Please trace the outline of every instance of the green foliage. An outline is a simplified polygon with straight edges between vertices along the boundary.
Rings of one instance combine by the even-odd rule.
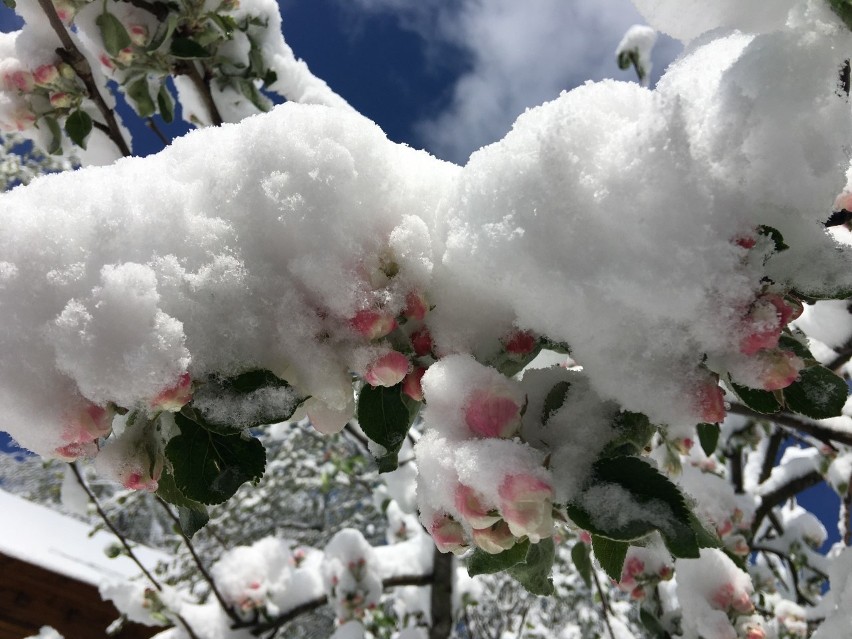
[[[592,534],[592,549],[601,566],[609,577],[617,581],[620,580],[623,566],[629,546],[626,542],[618,541]]]
[[[177,487],[173,474],[166,469],[162,474],[158,482],[157,496],[178,508],[178,512],[181,530],[188,538],[192,538],[196,532],[205,526],[209,520],[209,515],[206,506],[185,496]]]
[[[563,406],[566,400],[571,384],[566,381],[561,381],[554,385],[548,393],[545,398],[543,405],[541,417],[541,424],[546,425],[551,416]]]
[[[169,91],[168,90],[165,83],[161,83],[157,96],[157,106],[159,112],[166,123],[171,123],[174,119],[174,102]]]
[[[468,571],[471,576],[486,574],[493,574],[505,571],[522,585],[528,592],[538,595],[549,595],[553,593],[553,583],[550,577],[555,555],[555,549],[552,539],[547,539],[535,544],[525,540],[498,554],[490,554],[476,548],[468,560]]]
[[[612,428],[618,434],[606,446],[601,454],[602,457],[615,457],[635,455],[642,452],[657,429],[644,414],[627,411],[621,411],[612,419]]]
[[[775,252],[781,252],[790,248],[784,241],[783,235],[776,229],[766,225],[758,225],[757,230],[758,234],[770,238],[774,244]]]
[[[814,419],[822,419],[840,415],[848,394],[848,387],[845,381],[827,368],[815,363],[801,372],[798,380],[783,390],[784,401],[789,409]]]
[[[409,429],[419,410],[419,404],[406,402],[401,390],[402,383],[392,387],[373,387],[366,384],[361,390],[358,401],[357,416],[360,427],[370,439],[384,448],[385,452],[375,458],[380,473],[389,472],[398,467],[398,454],[404,442]]]
[[[718,444],[720,433],[720,424],[702,423],[697,424],[697,432],[700,444],[704,452],[708,457],[714,453]]]
[[[834,11],[843,21],[848,28],[852,31],[852,0],[827,0]]]
[[[573,547],[571,553],[572,562],[586,585],[587,588],[591,588],[591,577],[592,565],[588,547],[585,543],[578,541]]]
[[[51,134],[51,140],[49,143],[47,150],[48,154],[55,155],[62,152],[62,134],[58,123],[55,118],[49,116],[45,116],[42,118]]]
[[[781,403],[773,392],[760,389],[753,389],[730,382],[731,386],[739,398],[746,406],[755,411],[764,414],[770,414],[778,412],[781,408]]]
[[[256,483],[264,474],[266,459],[264,447],[256,438],[246,437],[239,433],[225,434],[206,428],[205,424],[178,412],[174,419],[180,430],[180,434],[172,438],[166,446],[166,455],[172,466],[175,484],[180,493],[191,500],[206,504],[219,504],[229,499],[243,483],[250,481]]]
[[[498,554],[490,554],[478,548],[475,549],[467,561],[468,575],[473,576],[485,574],[493,574],[505,571],[517,564],[525,560],[528,551],[531,544],[527,539]]]
[[[105,50],[113,57],[117,56],[121,50],[130,46],[132,42],[129,35],[124,26],[119,19],[105,10],[96,19],[96,25],[98,26],[104,45]]]
[[[67,118],[65,124],[65,131],[69,138],[76,144],[85,150],[86,147],[86,140],[92,129],[93,125],[91,117],[82,109],[78,109],[70,114]]]
[[[126,88],[126,94],[133,102],[140,117],[144,118],[149,117],[156,112],[156,108],[150,94],[149,85],[147,76],[143,76],[128,84]]]
[[[202,59],[211,57],[210,52],[204,47],[196,41],[186,37],[177,36],[173,38],[170,47],[170,54],[174,57],[180,59]]]

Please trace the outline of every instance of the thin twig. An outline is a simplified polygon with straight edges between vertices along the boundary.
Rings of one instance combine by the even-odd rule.
[[[153,118],[146,118],[146,124],[158,138],[162,142],[164,146],[168,146],[170,142],[169,141],[157,125]]]
[[[752,534],[756,533],[764,517],[776,506],[781,504],[806,489],[817,484],[823,480],[822,475],[816,471],[812,471],[782,485],[775,490],[763,496],[760,506],[757,508],[752,525]]]
[[[604,622],[610,636],[610,639],[615,639],[615,635],[612,629],[609,618],[609,604],[605,593],[602,588],[597,575],[596,570],[592,568],[591,573],[594,583],[601,599],[601,604]]]
[[[57,55],[74,69],[86,88],[88,96],[96,105],[106,123],[108,136],[117,147],[123,156],[130,156],[131,152],[119,128],[112,110],[107,106],[96,85],[92,71],[85,56],[79,50],[62,22],[58,16],[51,0],[38,0],[39,4],[46,16],[52,28],[62,44],[62,48],[56,50]]]
[[[852,445],[852,433],[836,430],[815,422],[798,417],[786,412],[781,412],[769,415],[758,413],[741,404],[732,403],[727,412],[765,421],[769,421],[809,434],[823,443],[829,444],[833,442]]]
[[[784,440],[784,433],[781,429],[775,428],[769,438],[762,463],[761,470],[758,477],[758,483],[761,484],[768,479],[775,464],[775,460],[782,444]]]
[[[187,60],[185,64],[181,64],[176,67],[175,73],[188,76],[191,81],[201,96],[203,102],[208,112],[211,125],[218,126],[223,123],[223,119],[213,98],[211,90],[211,86],[209,74],[205,72],[203,76],[196,65],[193,60]]]
[[[179,518],[174,514],[168,504],[161,498],[157,495],[156,500],[162,507],[175,524],[177,532],[180,534],[204,580],[208,583],[214,596],[223,610],[235,624],[242,621],[230,605],[228,605],[223,596],[217,587],[215,581],[207,570],[189,538],[183,531],[181,527]]]

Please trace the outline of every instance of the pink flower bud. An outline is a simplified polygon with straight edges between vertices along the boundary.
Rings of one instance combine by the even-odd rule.
[[[501,519],[494,509],[488,507],[484,502],[484,498],[472,488],[463,484],[459,484],[456,488],[454,497],[455,507],[465,520],[469,523],[472,528],[479,529],[484,529],[490,527]]]
[[[769,293],[756,300],[745,320],[746,334],[740,341],[740,352],[747,355],[753,355],[762,349],[772,349],[777,347],[782,328],[801,314],[802,308],[800,304],[786,301],[781,295]]]
[[[739,592],[732,599],[731,608],[738,613],[745,614],[753,612],[754,606],[748,594],[744,592]]]
[[[55,453],[61,460],[72,461],[81,457],[94,457],[98,451],[96,442],[100,437],[104,437],[110,433],[112,428],[113,411],[87,402],[81,407],[67,415],[65,421],[62,432],[62,439],[68,444],[55,449]]]
[[[66,63],[60,63],[58,66],[58,70],[63,79],[71,80],[75,79],[77,76],[76,72],[72,66]]]
[[[124,66],[128,66],[135,60],[137,56],[135,52],[130,46],[119,51],[119,53],[116,57],[117,62]]]
[[[71,107],[73,103],[73,99],[71,95],[65,92],[52,92],[49,97],[50,103],[54,109],[65,109]]]
[[[715,380],[708,379],[700,384],[696,389],[694,402],[701,420],[708,423],[715,423],[724,421],[726,414],[724,399],[724,393]]]
[[[766,635],[764,630],[758,626],[753,626],[751,625],[746,628],[744,639],[766,639]]]
[[[189,372],[183,372],[175,385],[164,390],[157,395],[150,403],[151,409],[172,412],[177,412],[192,399],[192,380]]]
[[[402,392],[415,401],[423,401],[423,393],[421,380],[427,369],[423,367],[416,367],[411,373],[407,374],[403,380]]]
[[[503,343],[505,350],[509,353],[516,356],[523,356],[532,352],[536,346],[537,340],[531,332],[515,330],[508,337],[504,338]]]
[[[361,310],[351,319],[349,323],[353,330],[359,335],[369,340],[375,340],[385,336],[392,332],[397,326],[397,322],[393,317],[371,310]]]
[[[512,533],[517,537],[527,536],[534,543],[551,536],[553,529],[552,506],[551,502],[553,493],[550,484],[532,475],[524,473],[505,476],[498,492],[501,500],[500,510]]]
[[[101,53],[99,56],[99,60],[101,64],[104,68],[108,70],[112,70],[115,68],[113,62],[106,53]]]
[[[591,535],[587,530],[582,530],[579,535],[579,540],[583,543],[587,545],[591,545],[592,541]]]
[[[499,521],[488,528],[480,529],[474,528],[472,532],[473,541],[475,545],[484,551],[490,554],[498,554],[514,546],[517,540],[512,534],[506,522]]]
[[[4,86],[7,91],[16,91],[20,93],[28,93],[32,91],[35,85],[34,78],[30,72],[22,70],[5,73],[3,79]]]
[[[763,351],[755,356],[763,367],[760,376],[761,389],[772,391],[785,388],[797,380],[800,371],[805,367],[804,361],[792,352],[780,350]]]
[[[496,437],[507,438],[512,436],[520,426],[520,413],[521,407],[511,397],[493,389],[476,389],[471,395],[465,407],[465,422],[472,432],[482,437]]]
[[[733,525],[730,519],[725,519],[721,524],[717,526],[717,532],[720,537],[724,537],[732,532],[733,528]]]
[[[638,601],[645,600],[646,596],[645,588],[640,585],[634,588],[630,593],[630,598],[633,600]]]
[[[56,11],[57,15],[62,22],[67,25],[72,21],[77,9],[70,3],[63,0],[54,0],[53,4]]]
[[[668,565],[664,565],[659,569],[658,574],[659,579],[663,581],[670,581],[673,576],[673,570],[672,566]]]
[[[143,25],[134,24],[136,25],[130,25],[127,30],[132,43],[137,46],[144,46],[148,40],[148,29]]]
[[[33,73],[33,78],[36,85],[41,86],[47,86],[57,81],[60,77],[59,69],[52,64],[46,64],[38,67]]]
[[[143,490],[149,492],[156,492],[158,488],[158,481],[162,473],[164,462],[162,455],[158,455],[153,467],[150,471],[142,469],[138,467],[130,472],[122,481],[123,487],[133,490]]]
[[[412,291],[407,294],[406,299],[406,305],[403,314],[406,318],[413,320],[423,320],[426,314],[429,310],[429,306],[425,298],[420,292]]]
[[[432,350],[433,346],[431,335],[428,329],[424,327],[417,331],[411,334],[410,338],[415,354],[420,357],[430,354]]]
[[[451,552],[458,554],[464,551],[468,546],[462,525],[443,513],[435,516],[429,528],[429,531],[438,550],[443,553]]]
[[[629,577],[635,578],[643,574],[645,567],[644,561],[635,556],[630,556],[624,564],[622,571],[622,579]]]
[[[408,373],[409,367],[409,360],[402,354],[396,351],[392,351],[371,362],[363,376],[364,381],[374,387],[378,386],[389,387],[394,386],[402,381]]]
[[[742,235],[736,237],[732,240],[735,244],[747,250],[753,248],[756,244],[756,238],[752,235]]]

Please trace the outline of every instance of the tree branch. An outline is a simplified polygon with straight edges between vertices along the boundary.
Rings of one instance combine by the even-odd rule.
[[[741,404],[732,403],[728,411],[730,413],[772,422],[811,435],[823,443],[830,445],[832,442],[852,445],[852,432],[839,431],[806,419],[798,417],[786,412],[781,412],[769,415],[758,413]]]
[[[756,533],[764,517],[776,506],[781,504],[806,489],[819,483],[823,479],[821,474],[816,471],[812,471],[804,475],[796,478],[763,496],[760,506],[756,509],[754,520],[752,524],[752,535]]]
[[[223,123],[223,119],[213,98],[210,85],[211,77],[206,71],[203,77],[193,60],[188,60],[175,67],[175,73],[179,75],[187,75],[199,93],[208,112],[211,125],[218,126]],[[51,0],[38,0],[42,2]]]
[[[763,460],[760,473],[758,479],[760,485],[768,479],[775,464],[775,460],[782,444],[784,440],[784,432],[776,427],[773,431],[768,441]]]
[[[429,639],[446,639],[450,636],[452,629],[452,591],[454,555],[447,553],[441,553],[436,547],[433,553],[433,577],[430,597],[431,625],[429,632]]]
[[[79,50],[62,22],[58,16],[51,0],[38,0],[40,7],[47,17],[51,27],[58,37],[63,47],[56,50],[57,55],[74,69],[86,88],[89,98],[94,102],[105,121],[108,132],[108,136],[117,147],[123,156],[130,156],[131,152],[119,128],[112,109],[107,106],[96,85],[92,71],[85,56]]]

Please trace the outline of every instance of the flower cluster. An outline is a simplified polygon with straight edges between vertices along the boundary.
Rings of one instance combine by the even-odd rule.
[[[325,548],[325,557],[323,561],[323,572],[326,590],[331,603],[341,624],[351,619],[360,619],[377,604],[382,592],[382,582],[375,571],[376,559],[373,550],[360,532],[353,529],[344,529],[337,533]]]
[[[673,566],[664,549],[658,547],[648,548],[631,546],[628,551],[617,586],[622,592],[628,593],[632,599],[640,601],[645,599],[661,581],[668,581],[672,579],[673,573]]]
[[[2,84],[0,95],[0,131],[25,131],[35,126],[41,118],[51,118],[55,121],[65,117],[82,106],[86,95],[85,89],[71,66],[63,62],[56,62],[39,65],[34,69],[28,69],[19,61],[12,59],[5,59],[0,64],[0,77]]]

